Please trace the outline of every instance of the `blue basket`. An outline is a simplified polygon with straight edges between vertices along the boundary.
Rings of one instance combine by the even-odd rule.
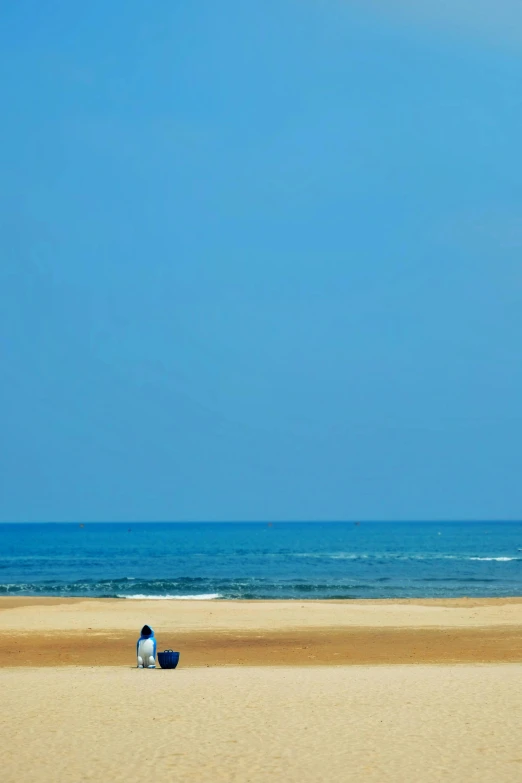
[[[159,663],[162,669],[175,669],[178,665],[180,654],[179,652],[174,652],[171,650],[166,650],[163,652],[158,652],[158,657]]]

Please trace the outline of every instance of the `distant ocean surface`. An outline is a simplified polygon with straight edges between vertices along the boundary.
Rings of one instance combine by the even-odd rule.
[[[522,595],[522,523],[326,523],[84,524],[0,524],[0,595],[74,596],[171,599],[248,599],[409,598],[474,596],[489,597]]]

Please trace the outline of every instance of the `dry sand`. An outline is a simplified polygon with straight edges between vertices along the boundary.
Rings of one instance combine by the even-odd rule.
[[[522,724],[522,599],[388,602],[211,602],[20,599],[0,599],[0,763],[4,782],[71,783],[90,780],[125,781],[158,779],[208,782],[263,783],[270,781],[368,781],[372,783],[418,783],[443,780],[452,783],[513,783],[522,779],[520,731]],[[134,669],[136,633],[145,621],[155,626],[159,646],[181,650],[181,664],[176,671]]]
[[[383,783],[425,783],[447,781],[454,783],[514,783],[522,780],[522,750],[519,737],[522,724],[522,666],[500,665],[418,666],[269,667],[197,668],[169,671],[106,667],[4,669],[0,671],[0,687],[6,707],[0,713],[2,780],[6,783],[77,783],[81,781],[125,782],[159,780],[251,783],[325,781]]]

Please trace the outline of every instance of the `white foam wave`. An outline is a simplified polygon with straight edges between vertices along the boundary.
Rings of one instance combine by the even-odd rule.
[[[519,560],[521,558],[507,557],[470,557],[469,560],[480,561],[489,561],[506,562],[515,560]]]
[[[211,594],[181,595],[173,595],[169,594],[161,595],[147,595],[143,594],[123,595],[117,595],[118,598],[137,600],[212,600],[220,598],[221,594],[213,593]]]
[[[462,554],[441,554],[437,553],[417,554],[406,554],[390,552],[377,552],[370,554],[365,553],[329,552],[322,553],[294,553],[296,557],[339,560],[360,560],[373,559],[377,560],[422,561],[445,560],[472,561],[495,561],[499,562],[520,561],[522,558],[502,556],[498,557],[490,557],[470,556]]]
[[[335,553],[323,552],[325,553],[292,553],[292,556],[304,558],[317,559],[344,559],[351,560],[368,559],[371,555],[360,553],[333,552]]]

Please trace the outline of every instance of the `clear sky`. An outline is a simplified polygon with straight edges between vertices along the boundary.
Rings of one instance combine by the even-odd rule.
[[[78,520],[510,519],[522,517],[522,100],[522,6],[518,0],[224,0],[220,2],[20,0],[3,4],[0,38],[1,143],[0,148],[0,519],[5,521]]]

